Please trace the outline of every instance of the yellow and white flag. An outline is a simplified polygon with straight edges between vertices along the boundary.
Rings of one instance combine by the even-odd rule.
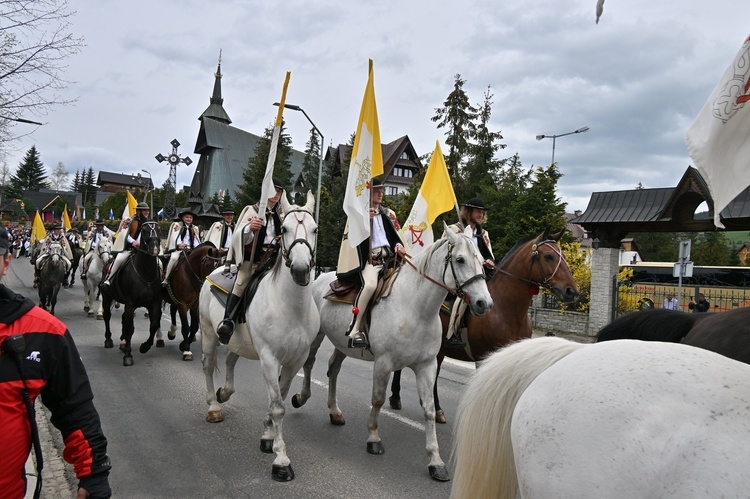
[[[283,111],[285,103],[286,94],[290,78],[290,72],[287,72],[283,86],[282,95],[278,108],[276,120],[274,126],[267,165],[262,185],[258,212],[259,216],[263,221],[264,226],[266,222],[265,213],[268,199],[275,195],[275,187],[273,181],[273,173],[280,133],[282,125]]]
[[[125,243],[127,238],[124,234],[129,230],[129,226],[132,219],[136,212],[137,201],[130,191],[126,191],[127,201],[123,211],[120,226],[114,237],[115,237],[115,242],[112,249],[116,252],[123,251]]]
[[[347,184],[343,206],[348,218],[348,243],[354,249],[363,241],[369,237],[371,232],[369,211],[370,205],[371,183],[372,178],[383,174],[383,163],[374,85],[373,61],[369,59],[369,74],[358,122],[349,170]]]
[[[716,227],[723,228],[720,219],[720,212],[730,204],[750,183],[750,106],[750,35],[745,39],[741,48],[702,108],[689,130],[685,139],[689,153],[709,188],[714,204],[714,223]]]
[[[72,227],[67,208],[67,204],[65,204],[62,217],[63,219],[63,226],[66,231],[71,229]]]
[[[42,221],[39,211],[37,209],[35,216],[32,227],[31,236],[31,243],[33,244],[46,238],[46,230]]]
[[[456,206],[456,198],[439,141],[436,141],[436,146],[427,169],[425,176],[410,213],[403,225],[402,232],[403,238],[406,242],[412,255],[416,255],[426,246],[434,242],[434,237],[432,229],[432,224],[439,215],[448,211]]]

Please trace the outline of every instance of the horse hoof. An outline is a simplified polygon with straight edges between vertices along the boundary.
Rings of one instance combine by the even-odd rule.
[[[151,343],[145,342],[140,345],[139,350],[140,353],[143,354],[147,353],[150,349],[152,345]]]
[[[165,344],[164,340],[157,340],[155,344],[156,347],[158,348],[162,348],[166,345]]]
[[[89,308],[91,307],[85,306],[84,305],[83,309],[85,312],[89,312]]]
[[[293,480],[295,476],[290,464],[286,466],[272,465],[272,477],[275,481],[286,482]]]
[[[87,317],[92,318],[96,315],[95,314],[93,311],[89,311],[87,314]]]
[[[335,425],[340,426],[345,424],[345,420],[342,414],[330,414],[330,420],[331,424]]]
[[[395,410],[401,410],[402,406],[401,401],[401,399],[394,396],[390,396],[392,397],[389,397],[389,403],[391,408]]]
[[[207,417],[206,416],[206,421],[210,423],[218,423],[223,422],[223,415],[221,410],[211,410],[210,412],[209,410]]]
[[[431,465],[428,466],[429,474],[431,478],[437,481],[445,482],[446,481],[450,481],[450,477],[446,466],[442,465],[439,466]]]
[[[187,352],[183,352],[183,355],[182,360],[185,361],[191,361],[193,360],[193,356],[192,352],[188,351]]]
[[[170,329],[168,332],[168,339],[170,340],[174,340],[176,336],[176,332],[174,328],[170,328]]]
[[[299,408],[303,406],[302,405],[299,401],[298,395],[296,394],[294,395],[293,396],[291,402],[293,407],[295,408]]]
[[[128,356],[130,357],[124,357],[123,360],[123,364],[125,367],[129,367],[133,366],[133,360],[132,356]]]
[[[435,418],[435,422],[441,424],[446,424],[447,420],[445,414],[443,410],[440,410],[436,412]]]
[[[270,454],[274,453],[273,448],[273,439],[268,439],[262,438],[260,441],[260,448],[261,452],[268,454]]]
[[[217,402],[222,403],[226,402],[230,399],[229,398],[228,396],[226,399],[222,396],[223,390],[222,392],[222,388],[218,388],[216,394]]]
[[[113,348],[113,341],[110,339],[105,339],[104,347],[107,348]]]
[[[123,352],[125,351],[126,347],[126,342],[122,340],[121,341],[119,345],[119,350]]]
[[[378,455],[384,454],[385,451],[382,442],[367,442],[367,452],[371,454]]]

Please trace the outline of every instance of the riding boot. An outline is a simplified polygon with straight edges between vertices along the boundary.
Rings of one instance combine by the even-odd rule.
[[[365,332],[361,331],[356,331],[358,332],[353,333],[349,336],[348,343],[349,348],[369,348],[369,343]]]
[[[446,348],[463,348],[467,345],[462,339],[461,334],[458,328],[451,337],[447,340],[445,344]]]
[[[242,298],[232,293],[228,295],[224,318],[217,328],[217,333],[220,343],[225,345],[228,344],[233,334],[235,326],[233,318]]]

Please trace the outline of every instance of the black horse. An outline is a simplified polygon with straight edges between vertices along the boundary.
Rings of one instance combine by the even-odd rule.
[[[67,272],[63,281],[63,286],[67,288],[68,287],[73,286],[79,265],[84,252],[83,248],[79,246],[75,246],[71,245],[71,249],[73,256],[71,261],[71,265],[69,271]]]
[[[159,257],[161,242],[157,225],[153,222],[148,222],[143,225],[140,237],[141,243],[129,260],[123,264],[116,274],[110,281],[110,285],[106,288],[100,286],[105,326],[105,348],[113,348],[110,326],[111,310],[114,301],[124,304],[122,319],[121,349],[124,353],[123,366],[132,366],[131,341],[134,331],[134,317],[136,309],[142,307],[147,309],[150,322],[150,332],[148,340],[140,345],[139,351],[145,354],[153,345],[155,335],[160,326],[161,318],[161,268],[159,264]]]
[[[630,339],[682,343],[712,351],[742,362],[750,364],[750,308],[746,307],[719,313],[693,313],[664,309],[648,309],[635,312],[622,316],[600,330],[597,336],[596,342],[619,339]]]

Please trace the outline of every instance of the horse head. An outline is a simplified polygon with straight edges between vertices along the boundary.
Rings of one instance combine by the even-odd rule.
[[[112,239],[108,236],[102,236],[97,244],[96,250],[98,256],[102,261],[103,264],[107,264],[111,258],[112,244]]]
[[[487,287],[483,267],[483,260],[472,239],[463,233],[457,233],[452,230],[444,222],[444,233],[443,238],[447,240],[448,250],[445,260],[445,267],[443,271],[443,280],[447,283],[446,279],[449,269],[453,284],[453,288],[460,299],[464,299],[468,301],[472,314],[479,316],[486,314],[493,307],[493,301]]]
[[[62,257],[63,253],[63,248],[61,242],[53,241],[46,247],[46,251],[49,256],[50,261],[53,265],[57,265],[60,261]]]
[[[552,234],[548,228],[531,242],[529,273],[528,279],[549,290],[561,301],[568,303],[574,302],[579,293],[578,287],[566,262],[558,243],[565,230]]]
[[[290,268],[291,275],[295,283],[301,286],[306,286],[310,283],[312,266],[314,261],[318,227],[313,216],[315,201],[311,191],[307,191],[307,204],[303,207],[289,204],[284,194],[281,198],[281,205],[284,216],[281,228],[281,252],[285,265]]]
[[[161,240],[156,222],[145,222],[141,231],[141,244],[144,248],[145,253],[151,256],[158,257],[161,250]]]

